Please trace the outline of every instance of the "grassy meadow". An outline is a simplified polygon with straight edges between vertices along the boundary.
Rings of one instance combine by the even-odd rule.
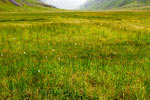
[[[150,98],[150,11],[116,11],[94,12],[60,12],[33,12],[29,13],[25,12],[14,12],[10,13],[4,12],[0,12],[0,100],[149,100]]]

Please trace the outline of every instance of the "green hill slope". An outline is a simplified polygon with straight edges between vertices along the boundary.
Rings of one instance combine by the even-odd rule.
[[[150,5],[150,0],[88,0],[87,2],[80,7],[80,9],[93,10],[104,10],[108,9],[123,8],[134,8],[141,7],[145,7]]]
[[[36,9],[41,10],[46,10],[52,8],[50,9],[55,9],[55,7],[51,5],[48,5],[43,3],[39,0],[0,0],[0,11],[30,11],[28,10],[32,11],[33,10],[34,12],[35,9],[38,10]]]

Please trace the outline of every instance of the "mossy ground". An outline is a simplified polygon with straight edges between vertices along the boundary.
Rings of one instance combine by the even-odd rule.
[[[24,13],[26,12],[12,13],[1,12],[0,15],[0,99],[10,99],[15,100],[19,99],[40,100],[60,100],[58,99],[71,100],[75,99],[100,100],[146,100],[150,99],[150,26],[150,11],[119,11],[117,12],[109,11],[107,12],[40,12]]]

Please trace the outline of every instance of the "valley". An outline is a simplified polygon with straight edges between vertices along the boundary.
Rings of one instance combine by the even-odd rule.
[[[119,10],[95,11],[88,10],[84,11],[80,10],[68,10],[58,9],[52,6],[44,6],[38,1],[25,1],[33,6],[25,5],[17,6],[6,0],[1,0],[0,3],[0,100],[149,100],[150,98],[150,49],[150,11],[147,9],[141,10]],[[35,5],[35,2],[39,4],[41,5]],[[22,4],[18,1],[17,3]]]

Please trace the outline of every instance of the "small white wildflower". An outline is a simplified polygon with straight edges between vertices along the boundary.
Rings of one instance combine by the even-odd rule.
[[[114,52],[112,53],[115,55],[118,53]]]
[[[40,72],[40,70],[37,71]]]
[[[91,57],[92,57],[92,55],[88,55]]]
[[[27,70],[27,68],[23,69],[26,70]]]
[[[3,56],[3,54],[0,55]]]
[[[52,49],[53,52],[56,50]]]

